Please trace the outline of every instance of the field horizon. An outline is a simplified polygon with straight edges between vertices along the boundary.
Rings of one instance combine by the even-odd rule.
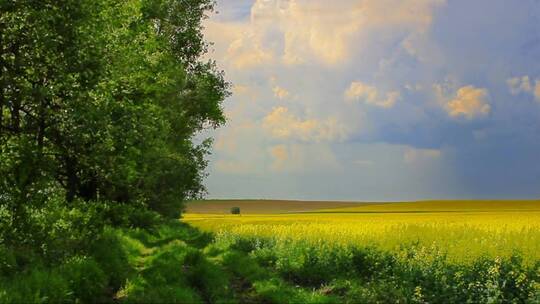
[[[196,200],[187,202],[185,213],[198,213],[202,214],[209,213],[230,213],[230,208],[235,207],[240,207],[242,214],[288,213],[323,212],[341,212],[345,213],[349,212],[353,213],[364,212],[412,212],[416,211],[421,212],[464,211],[501,211],[501,207],[507,207],[502,210],[509,211],[540,211],[540,199],[517,199],[513,200],[503,199],[465,199],[461,200],[441,199],[437,199],[402,201],[353,201],[309,200],[269,199],[208,199],[206,200]],[[430,210],[425,210],[427,206]]]
[[[326,243],[356,246],[374,246],[388,252],[396,252],[408,247],[437,248],[455,262],[467,262],[487,256],[493,258],[508,257],[517,252],[530,262],[534,263],[540,260],[540,200],[440,200],[376,203],[372,202],[292,201],[264,200],[209,200],[188,203],[182,220],[207,232],[250,239],[269,240],[279,243],[302,241],[317,243]],[[230,213],[233,207],[240,207],[240,215]]]

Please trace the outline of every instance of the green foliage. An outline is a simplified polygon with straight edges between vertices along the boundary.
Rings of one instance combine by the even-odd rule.
[[[106,297],[109,286],[108,282],[110,274],[109,269],[103,268],[93,257],[77,256],[73,256],[67,260],[62,264],[52,267],[46,266],[45,261],[37,259],[33,261],[32,267],[23,271],[15,272],[0,277],[0,302],[5,303],[61,303],[78,301],[79,302],[87,303],[108,301]]]
[[[87,252],[102,230],[106,223],[101,216],[101,204],[95,203],[87,203],[77,199],[68,206],[62,197],[52,195],[43,202],[41,208],[36,208],[30,203],[20,208],[27,220],[22,222],[13,219],[15,215],[9,211],[3,214],[7,220],[1,222],[3,241],[0,245],[3,251],[12,252],[0,259],[0,270],[6,272],[23,270],[27,265],[31,265],[42,258],[47,263],[59,263],[72,256],[83,252]]]
[[[136,248],[124,243],[128,238],[109,227],[124,227],[137,231],[157,229],[164,217],[179,218],[185,199],[204,195],[203,183],[211,139],[194,144],[193,137],[204,128],[216,128],[225,122],[221,103],[228,94],[228,85],[214,63],[201,60],[206,50],[201,24],[207,13],[212,11],[214,2],[210,0],[130,0],[120,3],[110,0],[45,1],[0,1],[0,282],[0,302],[37,302],[94,301],[107,292],[112,293],[123,286],[133,271],[130,259]],[[208,236],[197,234],[192,241],[200,245],[209,241]],[[211,272],[203,262],[200,272]],[[196,299],[188,294],[184,299]]]
[[[73,301],[72,294],[69,288],[69,283],[58,270],[51,271],[40,267],[35,267],[27,272],[21,273],[10,279],[2,278],[0,286],[0,302],[5,303],[64,303],[69,301]]]
[[[105,288],[107,287],[107,278],[105,273],[105,269],[101,268],[97,262],[90,258],[77,256],[70,259],[62,266],[61,270],[62,278],[68,282],[68,290],[73,291],[73,297],[85,303],[94,302],[104,295]],[[111,271],[108,268],[107,271]]]
[[[238,207],[232,207],[230,210],[231,214],[240,214],[240,208]]]
[[[179,218],[184,199],[201,196],[205,191],[202,182],[211,140],[196,145],[192,140],[196,133],[208,127],[217,127],[225,122],[220,102],[228,95],[228,85],[213,63],[200,60],[206,49],[201,23],[214,4],[212,0],[130,0],[120,4],[110,0],[70,0],[61,2],[47,0],[43,1],[0,1],[0,188],[0,302],[95,302],[111,296],[116,290],[143,287],[140,299],[161,300],[200,301],[197,291],[207,293],[209,301],[227,294],[221,287],[226,282],[213,264],[204,258],[194,259],[186,270],[173,273],[171,277],[162,277],[173,267],[180,269],[186,255],[196,257],[198,250],[177,240],[179,235],[196,247],[204,246],[212,239],[206,234],[195,233],[184,226],[161,225],[164,217]],[[152,294],[141,278],[132,278],[143,255],[148,254],[149,246],[160,247],[168,243],[149,260],[149,268],[142,271],[143,278],[155,284],[181,282],[184,287],[161,286]],[[111,226],[132,229],[130,233],[114,230]],[[141,236],[140,240],[129,235]]]
[[[43,191],[63,189],[67,203],[76,200],[117,202],[139,206],[140,202],[166,216],[178,217],[184,199],[204,194],[203,180],[210,140],[197,145],[192,142],[193,135],[207,127],[216,127],[225,122],[220,102],[228,95],[228,85],[213,63],[199,60],[206,50],[201,24],[206,13],[212,10],[213,2],[209,0],[188,1],[170,0],[131,0],[121,5],[109,0],[71,0],[66,2],[42,1],[38,3],[23,1],[0,2],[0,34],[2,41],[0,52],[0,156],[0,205],[9,208],[18,222],[27,220],[22,206],[28,204],[28,199],[39,208],[44,199]]]
[[[89,251],[95,261],[99,264],[101,269],[107,273],[108,279],[107,286],[113,290],[119,290],[124,284],[126,279],[133,271],[129,264],[128,258],[129,254],[125,244],[123,243],[118,231],[107,227],[94,243]]]
[[[319,291],[312,291],[296,288],[277,278],[272,278],[271,280],[259,281],[254,284],[254,287],[259,296],[262,301],[272,303],[340,303],[339,299],[335,297],[323,294]]]
[[[504,259],[481,258],[467,265],[449,263],[442,254],[435,257],[423,247],[409,247],[398,253],[392,253],[371,247],[339,247],[303,242],[292,242],[285,244],[269,240],[251,238],[219,238],[214,242],[205,234],[177,221],[162,222],[151,229],[131,228],[105,228],[89,250],[91,256],[75,255],[58,265],[47,265],[45,260],[37,258],[32,269],[16,272],[9,270],[0,277],[0,301],[8,303],[25,302],[101,302],[114,301],[122,303],[174,302],[189,303],[384,303],[392,302],[412,303],[534,303],[538,296],[540,265],[527,264],[517,256]],[[11,253],[3,249],[7,257]]]
[[[248,256],[244,253],[233,250],[226,250],[222,255],[222,261],[223,265],[229,269],[233,274],[239,277],[244,278],[252,282],[263,279],[267,277],[267,271],[262,267],[252,258]]]
[[[518,255],[507,258],[483,258],[475,260],[472,264],[451,264],[443,253],[435,254],[430,250],[423,247],[408,247],[397,253],[388,252],[374,247],[348,246],[331,246],[326,243],[315,244],[301,241],[280,242],[255,238],[225,236],[219,238],[216,244],[209,248],[210,253],[218,248],[224,264],[236,275],[248,279],[266,301],[278,303],[293,301],[299,296],[306,302],[316,299],[323,301],[337,298],[341,302],[355,303],[362,302],[380,302],[479,303],[493,302],[500,303],[523,302],[533,302],[539,291],[540,272],[540,263],[532,265],[525,263]],[[314,298],[306,299],[307,293],[298,291],[298,296],[287,292],[288,284],[312,290]],[[264,268],[273,275],[261,275],[260,267]]]
[[[129,261],[136,267],[140,267],[142,262],[143,266],[138,274],[130,278],[127,283],[118,294],[120,299],[125,302],[132,303],[162,302],[199,303],[205,302],[216,303],[223,302],[230,303],[232,298],[231,290],[228,288],[229,276],[219,265],[212,261],[196,246],[200,244],[198,235],[204,235],[190,227],[176,222],[170,222],[162,225],[150,231],[145,230],[127,231],[123,238],[122,243],[128,245]]]
[[[17,269],[17,263],[16,256],[14,252],[3,245],[0,245],[0,275],[3,276],[7,276],[13,274]]]

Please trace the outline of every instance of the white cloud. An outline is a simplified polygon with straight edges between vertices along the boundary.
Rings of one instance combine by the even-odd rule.
[[[341,141],[347,137],[348,133],[347,127],[338,122],[337,118],[331,117],[325,120],[311,119],[303,119],[299,118],[292,113],[285,107],[276,107],[263,119],[263,127],[273,138],[287,140],[289,139],[307,142]]]
[[[434,9],[445,3],[445,0],[364,0],[360,1],[346,0],[329,1],[325,0],[257,0],[251,7],[249,20],[241,22],[219,21],[211,20],[206,23],[206,33],[212,41],[217,41],[221,45],[226,44],[228,48],[220,50],[233,67],[243,69],[278,62],[287,65],[292,65],[318,62],[327,65],[333,65],[346,62],[352,56],[351,47],[358,45],[352,41],[365,38],[372,32],[390,29],[412,34],[425,32],[432,21]],[[406,47],[412,48],[409,42]]]
[[[219,14],[205,21],[205,38],[215,43],[208,54],[226,73],[226,79],[236,85],[233,96],[223,103],[229,119],[228,123],[216,132],[216,147],[210,168],[220,178],[208,179],[221,190],[224,197],[231,195],[238,184],[248,183],[244,195],[263,196],[273,191],[285,197],[298,194],[320,199],[320,193],[338,193],[338,197],[349,190],[357,199],[378,191],[377,198],[389,194],[390,187],[397,198],[427,195],[436,186],[446,195],[452,190],[436,177],[460,176],[466,166],[478,166],[478,171],[486,168],[499,156],[487,157],[479,166],[472,161],[486,149],[497,150],[499,139],[511,134],[516,136],[516,157],[530,153],[528,144],[538,128],[534,123],[535,105],[540,106],[540,78],[533,58],[536,50],[529,29],[534,24],[530,9],[538,6],[525,1],[514,6],[512,12],[504,11],[504,0],[473,2],[449,1],[448,10],[443,7],[444,1],[414,0],[218,0]],[[321,147],[327,147],[329,162],[334,151],[337,163],[342,163],[344,172],[335,175],[307,174],[305,170],[321,170]],[[251,175],[234,180],[224,170],[241,172],[251,170]],[[432,147],[447,147],[442,152],[407,147],[421,144]],[[393,144],[366,153],[362,151],[381,143]],[[493,115],[493,120],[470,123],[466,121]],[[351,80],[362,80],[361,85],[352,85]],[[458,178],[454,189],[463,189]],[[456,140],[456,133],[470,134]],[[452,120],[466,122],[454,127]],[[493,20],[502,20],[499,26],[493,26]],[[288,173],[292,166],[298,175]],[[468,31],[483,35],[464,35]],[[494,4],[486,11],[485,4]],[[334,181],[339,186],[327,186]],[[530,104],[534,98],[539,104]],[[287,108],[275,110],[280,105]]]
[[[484,88],[477,88],[471,85],[468,85],[460,88],[457,92],[455,97],[446,104],[445,108],[449,116],[454,117],[464,117],[468,119],[472,119],[488,115],[490,113],[491,107],[488,101],[488,90]]]
[[[383,95],[378,91],[376,87],[369,85],[359,81],[353,81],[349,87],[344,93],[346,100],[352,101],[356,100],[364,102],[367,104],[376,106],[384,108],[390,108],[395,105],[396,101],[400,99],[400,93],[396,91],[389,92]]]

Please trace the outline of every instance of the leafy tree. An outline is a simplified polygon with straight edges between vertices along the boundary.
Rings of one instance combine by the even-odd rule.
[[[12,212],[15,223],[23,223],[29,208],[42,208],[50,192],[64,192],[67,204],[77,199],[109,201],[128,204],[143,203],[164,215],[177,216],[183,200],[204,194],[203,180],[210,139],[197,146],[193,142],[193,136],[205,128],[221,126],[225,121],[220,104],[228,94],[228,85],[214,63],[200,60],[208,48],[202,34],[202,21],[213,8],[212,0],[131,0],[119,2],[112,0],[71,0],[11,1],[0,1],[0,205]]]

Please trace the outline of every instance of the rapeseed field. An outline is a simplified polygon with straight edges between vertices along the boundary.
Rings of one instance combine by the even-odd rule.
[[[497,201],[493,202],[462,202],[440,201],[438,202],[424,202],[380,204],[333,209],[326,209],[313,213],[229,215],[201,214],[185,214],[186,221],[206,231],[214,232],[223,237],[232,236],[269,239],[290,242],[298,241],[316,243],[327,243],[336,246],[372,246],[389,251],[398,251],[409,246],[429,248],[434,252],[445,254],[450,261],[458,263],[467,263],[481,257],[507,257],[517,253],[530,263],[540,261],[540,205],[537,201],[514,202]]]

